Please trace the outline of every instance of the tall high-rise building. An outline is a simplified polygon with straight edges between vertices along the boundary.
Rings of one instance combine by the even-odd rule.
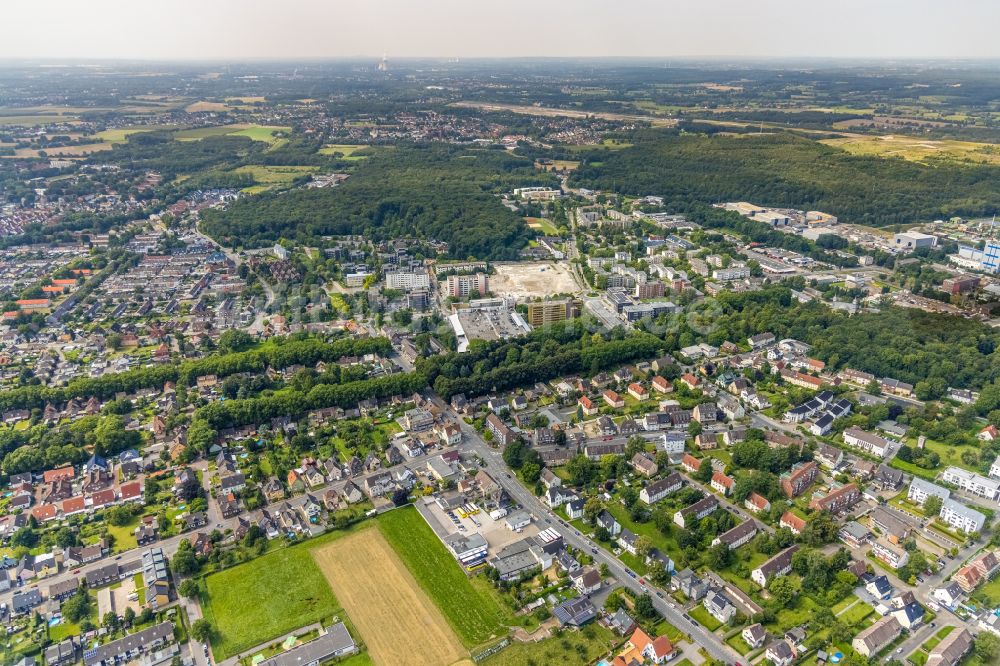
[[[480,296],[485,296],[488,291],[488,278],[486,274],[482,273],[477,273],[473,275],[451,275],[447,276],[446,289],[448,296],[456,298],[462,298],[467,297],[474,293]]]
[[[539,327],[580,316],[580,302],[572,299],[562,299],[528,303],[527,322],[534,327]]]

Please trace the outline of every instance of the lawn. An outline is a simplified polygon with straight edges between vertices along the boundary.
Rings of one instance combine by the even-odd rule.
[[[612,631],[595,623],[591,624],[578,631],[565,631],[561,637],[553,637],[534,643],[523,643],[515,642],[503,650],[478,663],[486,666],[528,666],[532,664],[558,664],[566,666],[583,666],[593,663],[617,644],[619,640]]]
[[[742,637],[741,633],[739,631],[725,641],[729,645],[741,655],[745,655],[752,650]]]
[[[854,627],[860,624],[874,613],[874,609],[868,604],[862,601],[859,601],[852,607],[838,616],[839,620],[849,627]]]
[[[702,604],[690,610],[689,614],[693,619],[710,631],[714,631],[722,625],[719,621],[709,614]]]
[[[517,623],[510,609],[488,581],[482,577],[468,577],[414,507],[390,511],[379,518],[379,528],[422,588],[440,609],[461,641],[470,648],[505,634],[508,627]]]
[[[1000,577],[997,577],[981,586],[974,594],[974,597],[981,598],[989,600],[989,605],[993,606],[1000,602]]]
[[[853,593],[836,604],[831,609],[834,615],[838,615],[842,613],[845,609],[853,603],[859,599]]]
[[[108,532],[114,539],[113,552],[118,553],[137,548],[137,543],[135,537],[134,531],[140,522],[138,516],[126,525],[122,526],[111,525],[108,521],[105,521],[105,525]]]
[[[273,551],[244,564],[210,575],[203,580],[202,605],[205,617],[216,627],[217,635],[212,641],[213,655],[218,661],[339,612],[340,608],[323,575],[315,563],[310,551],[318,542],[314,541]],[[330,533],[341,537],[349,532]],[[317,540],[327,542],[329,538]]]

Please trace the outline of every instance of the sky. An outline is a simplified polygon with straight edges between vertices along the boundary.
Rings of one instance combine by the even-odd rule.
[[[223,59],[228,60],[363,57],[511,57],[707,57],[1000,58],[1000,42],[995,31],[1000,21],[1000,3],[996,0],[843,0],[822,3],[814,0],[468,0],[8,0],[0,5],[0,59]]]

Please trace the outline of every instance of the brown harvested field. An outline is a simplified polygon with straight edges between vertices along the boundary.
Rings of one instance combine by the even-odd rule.
[[[422,590],[378,529],[371,528],[337,540],[326,546],[312,550],[312,554],[337,598],[359,632],[375,665],[409,663],[414,666],[448,666],[467,658],[468,654],[438,609]]]

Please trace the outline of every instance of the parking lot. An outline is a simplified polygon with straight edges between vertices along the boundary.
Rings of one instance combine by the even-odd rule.
[[[459,508],[445,510],[437,502],[431,501],[418,506],[440,539],[454,533],[469,534],[479,533],[485,538],[489,546],[489,555],[493,555],[505,546],[538,533],[539,528],[534,522],[519,533],[507,528],[503,518],[494,521],[487,512],[472,504],[466,504]]]

